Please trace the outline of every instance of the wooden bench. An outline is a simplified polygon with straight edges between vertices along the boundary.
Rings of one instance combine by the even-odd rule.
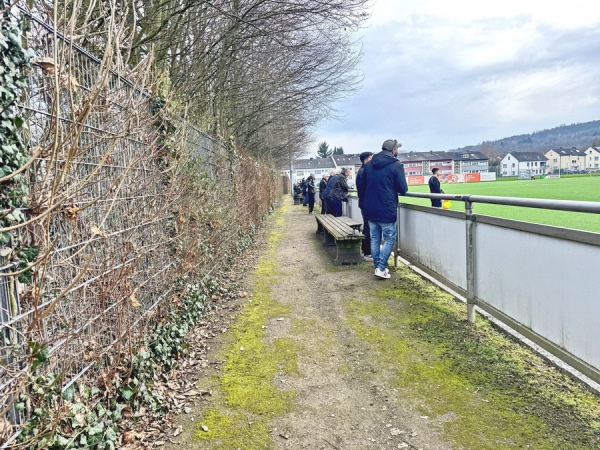
[[[339,217],[336,219],[340,220],[347,225],[356,230],[361,230],[359,229],[363,226],[363,222],[358,222],[351,218],[350,217],[342,216],[343,217]]]
[[[345,220],[350,218],[336,217],[329,214],[321,214],[315,216],[320,229],[324,229],[323,238],[323,246],[327,247],[331,247],[335,246],[336,250],[335,262],[337,265],[356,264],[362,261],[360,252],[362,239],[365,237],[358,229],[345,223]],[[354,220],[352,224],[357,224]]]

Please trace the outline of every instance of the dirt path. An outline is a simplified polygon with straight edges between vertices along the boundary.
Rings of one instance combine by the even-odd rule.
[[[295,208],[287,218],[287,231],[277,255],[282,275],[281,281],[273,286],[273,295],[290,308],[289,318],[297,324],[294,338],[302,342],[302,351],[298,353],[298,367],[302,375],[286,379],[285,387],[296,392],[296,405],[293,411],[274,421],[273,425],[278,431],[273,448],[307,448],[374,449],[409,448],[407,443],[416,448],[444,449],[449,447],[438,441],[433,433],[425,430],[424,421],[410,406],[400,401],[389,381],[391,374],[370,359],[371,351],[363,341],[357,338],[346,317],[345,303],[350,300],[360,300],[370,295],[386,281],[375,278],[370,264],[366,263],[357,268],[334,268],[331,257],[324,250],[314,234],[316,228],[314,218],[306,215],[306,211]],[[270,336],[274,338],[289,333],[289,327],[270,327]],[[288,437],[281,440],[281,434]]]
[[[472,326],[457,318],[464,314],[452,298],[403,267],[388,280],[376,279],[368,262],[352,267],[335,267],[315,234],[316,220],[302,207],[287,201],[275,214],[264,238],[264,247],[254,269],[245,278],[248,295],[242,294],[238,307],[228,305],[229,310],[238,312],[214,326],[223,332],[209,340],[206,369],[196,388],[207,393],[189,414],[178,416],[173,428],[183,429],[163,449],[380,449],[508,449],[512,448],[559,449],[600,448],[600,401],[582,388],[515,343],[498,334],[485,321]]]
[[[400,400],[395,389],[388,381],[391,373],[373,362],[365,342],[357,337],[346,319],[344,303],[351,300],[359,300],[387,281],[374,278],[369,262],[353,267],[336,267],[315,234],[316,224],[314,217],[307,214],[307,208],[285,204],[280,222],[270,232],[280,236],[274,243],[272,239],[270,257],[275,261],[276,273],[268,275],[271,298],[282,312],[270,317],[264,325],[264,341],[268,343],[285,340],[294,348],[294,370],[277,372],[273,384],[282,391],[293,393],[292,405],[282,414],[276,414],[267,424],[270,443],[259,443],[252,439],[230,443],[221,437],[210,440],[198,440],[196,434],[202,436],[202,423],[207,423],[206,410],[218,404],[221,409],[226,400],[219,381],[220,365],[213,365],[197,384],[198,388],[212,392],[212,397],[205,397],[195,410],[176,419],[175,427],[182,426],[184,431],[167,448],[209,448],[336,449],[450,449],[427,427],[426,420],[408,404]],[[235,344],[236,338],[223,334],[214,339],[207,359],[225,361],[228,348]],[[245,305],[251,307],[255,301],[257,278],[262,278],[260,269],[248,280],[249,296]],[[209,431],[220,424],[210,424]]]

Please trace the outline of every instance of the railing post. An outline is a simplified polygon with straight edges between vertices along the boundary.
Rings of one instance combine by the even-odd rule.
[[[400,243],[401,238],[400,234],[401,224],[400,222],[401,218],[401,204],[398,204],[397,208],[396,235],[396,249],[394,253],[394,267],[398,267],[398,260],[400,252]]]
[[[474,235],[473,231],[475,219],[473,212],[472,202],[465,198],[466,228],[466,266],[467,316],[469,323],[475,323],[475,309],[476,303],[475,299],[474,256]]]

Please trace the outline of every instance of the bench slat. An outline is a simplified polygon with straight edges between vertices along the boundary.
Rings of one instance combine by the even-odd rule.
[[[316,220],[337,240],[359,240],[364,238],[364,235],[345,223],[337,217],[327,214],[323,215],[317,215]]]

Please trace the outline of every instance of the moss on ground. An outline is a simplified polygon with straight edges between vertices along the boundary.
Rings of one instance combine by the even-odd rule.
[[[206,411],[200,421],[196,435],[199,440],[205,441],[212,449],[231,449],[235,448],[256,449],[268,448],[271,440],[268,430],[268,423],[274,418],[290,410],[294,402],[294,392],[280,390],[275,383],[275,379],[278,374],[292,375],[298,373],[297,352],[294,342],[289,339],[276,339],[270,343],[265,342],[265,331],[264,327],[269,319],[287,313],[288,308],[273,300],[270,287],[277,276],[277,267],[275,263],[275,255],[282,236],[282,229],[284,225],[285,206],[275,214],[274,221],[275,225],[268,239],[269,247],[265,255],[261,258],[253,276],[255,283],[251,300],[244,307],[235,325],[226,334],[225,341],[233,341],[225,355],[226,361],[223,367],[220,379],[220,395],[215,396],[216,401],[214,407]]]
[[[407,268],[401,267],[397,278],[370,298],[348,302],[346,308],[350,324],[359,337],[369,343],[373,355],[383,367],[392,368],[396,374],[395,385],[401,395],[415,400],[415,404],[438,425],[444,437],[465,449],[490,450],[519,448],[552,449],[600,449],[600,399],[581,385],[547,364],[531,351],[494,329],[487,320],[478,318],[474,325],[466,321],[466,307]]]

